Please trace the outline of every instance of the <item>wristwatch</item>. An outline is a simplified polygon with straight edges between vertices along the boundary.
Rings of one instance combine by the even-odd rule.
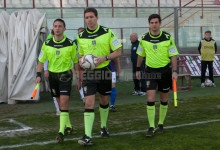
[[[177,72],[177,70],[173,70],[172,72]]]
[[[107,59],[105,60],[109,60],[109,56],[104,57]]]

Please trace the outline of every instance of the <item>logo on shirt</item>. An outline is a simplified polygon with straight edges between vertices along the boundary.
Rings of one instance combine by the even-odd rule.
[[[157,50],[157,45],[153,45],[153,49],[156,50]]]
[[[165,34],[166,38],[169,39],[170,37],[170,35],[169,34]]]
[[[214,47],[212,46],[203,46],[204,49],[214,49]]]
[[[133,47],[134,52],[137,48],[138,47]]]
[[[169,50],[170,54],[174,54],[176,51],[174,47],[170,47]]]
[[[142,54],[143,50],[141,46],[139,46],[137,52],[141,54]]]
[[[114,46],[118,46],[119,44],[118,40],[116,39],[117,40],[112,41],[112,43]]]
[[[92,45],[96,45],[96,41],[94,39],[92,42]]]
[[[56,55],[60,55],[60,51],[58,50],[56,50]]]
[[[58,50],[56,50],[56,59],[59,59],[60,53],[60,51]]]

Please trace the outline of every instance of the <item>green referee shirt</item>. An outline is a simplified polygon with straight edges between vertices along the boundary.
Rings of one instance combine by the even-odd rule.
[[[64,37],[61,41],[58,42],[54,40],[54,38],[47,40],[43,43],[40,54],[38,58],[39,61],[43,63],[48,59],[49,63],[48,68],[48,70],[55,73],[59,73],[67,71],[72,69],[72,62],[77,63],[78,63],[77,50],[76,43],[71,40],[67,38]]]
[[[171,35],[170,34],[163,31],[160,31],[160,33],[158,36],[154,36],[150,34],[150,32],[147,33],[143,35],[140,41],[137,52],[136,52],[139,56],[143,57],[147,57],[146,58],[145,64],[150,67],[153,68],[160,68],[166,66],[169,62],[170,64],[170,59],[171,57],[179,54],[173,39]]]
[[[106,56],[110,54],[112,49],[112,51],[114,51],[118,49],[122,46],[120,42],[117,38],[115,34],[110,29],[99,25],[96,30],[95,30],[92,32],[87,29],[79,33],[77,37],[77,41],[78,45],[79,55],[83,56],[87,54],[91,54],[95,56]],[[107,61],[105,61],[96,67],[96,69],[105,67],[106,66],[109,64],[109,60]]]

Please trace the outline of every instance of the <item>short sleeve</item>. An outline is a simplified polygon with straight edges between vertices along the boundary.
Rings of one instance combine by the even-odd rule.
[[[138,48],[136,54],[137,54],[142,57],[145,57],[146,55],[146,54],[143,48],[143,43],[141,39],[140,42],[138,46]]]
[[[112,30],[109,29],[110,39],[110,46],[112,51],[113,49],[113,51],[118,49],[122,47],[122,45],[118,38],[117,37],[112,31]]]
[[[43,63],[47,60],[47,56],[45,52],[45,47],[46,49],[45,44],[46,43],[44,43],[41,48],[40,55],[39,53],[38,60],[42,63]]]

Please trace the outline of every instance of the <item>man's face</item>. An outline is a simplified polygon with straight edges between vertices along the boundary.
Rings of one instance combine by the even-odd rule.
[[[150,20],[149,25],[151,31],[156,32],[160,30],[161,21],[160,23],[158,18],[154,18]]]
[[[209,40],[211,36],[211,34],[209,33],[205,33],[205,39],[208,39]]]
[[[53,27],[54,35],[58,36],[63,35],[63,34],[66,29],[64,26],[63,22],[57,21],[55,23],[54,21]]]
[[[88,27],[88,28],[93,30],[95,27],[96,29],[98,17],[97,18],[93,12],[88,12],[86,13],[85,13],[84,17],[86,18],[84,18],[86,23]]]
[[[131,43],[135,42],[137,39],[133,33],[132,35],[131,33],[130,38]]]

